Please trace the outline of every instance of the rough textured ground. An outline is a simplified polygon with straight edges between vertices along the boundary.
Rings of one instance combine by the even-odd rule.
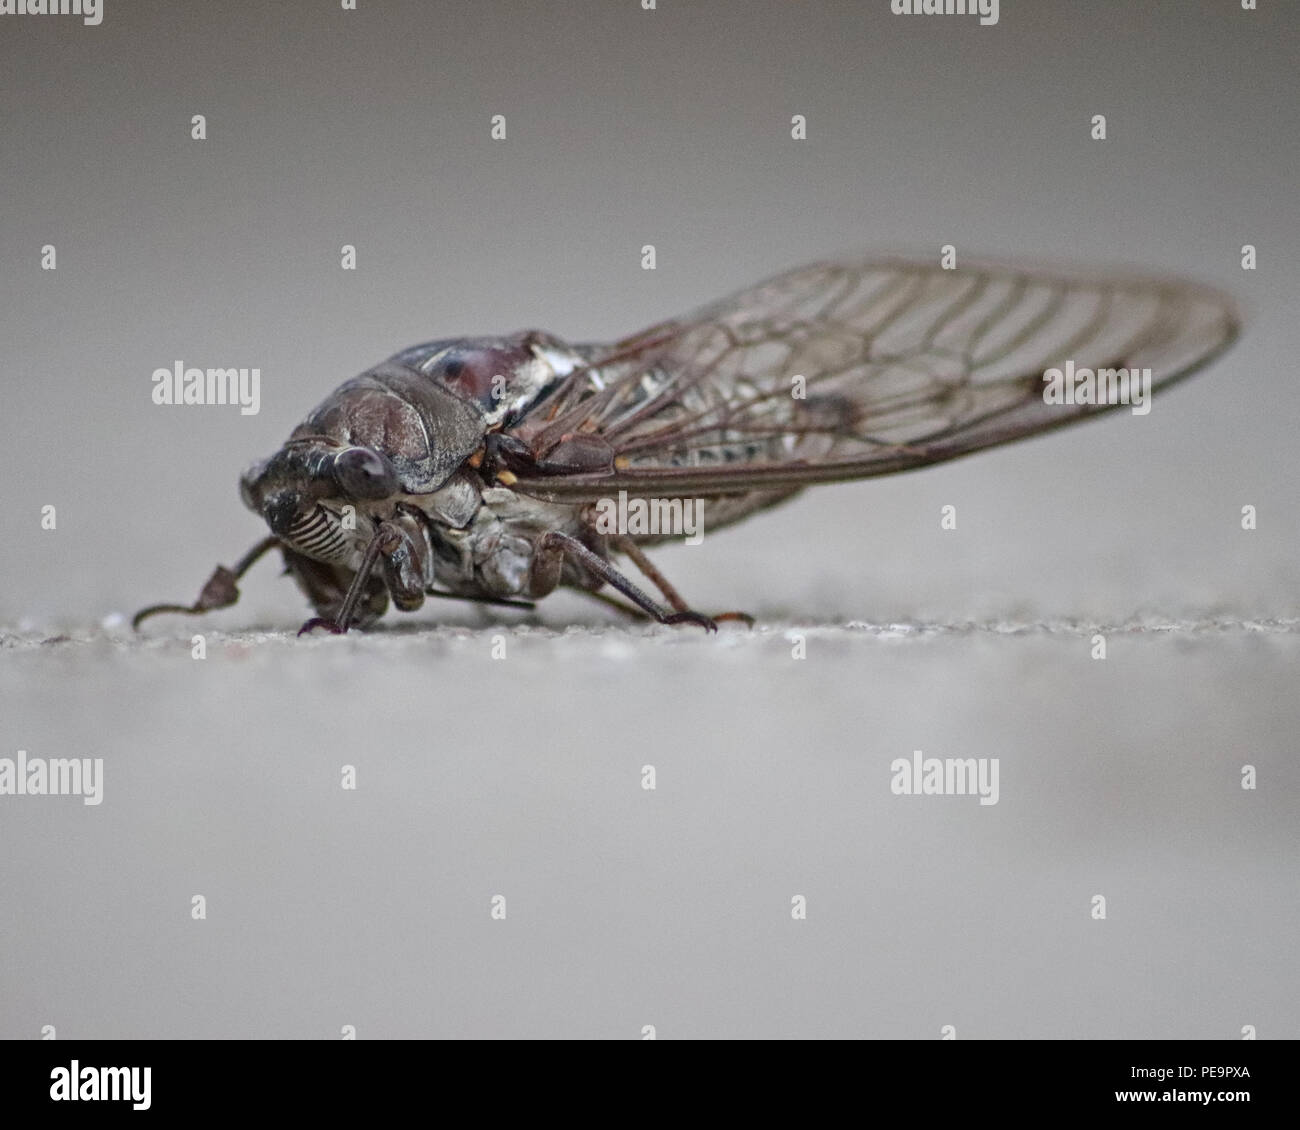
[[[1292,943],[1300,924],[1294,856],[1300,621],[1151,621],[1110,627],[1106,661],[1090,659],[1090,624],[767,624],[719,633],[612,627],[414,628],[302,641],[283,631],[207,632],[207,659],[191,659],[190,633],[133,638],[120,630],[5,634],[0,659],[10,740],[41,756],[102,756],[105,802],[90,808],[71,798],[8,798],[0,862],[6,978],[0,1036],[30,1036],[46,1024],[83,1036],[336,1036],[347,1023],[365,1035],[638,1036],[648,1023],[662,1036],[935,1036],[949,1023],[963,1036],[1238,1036],[1243,1025],[1294,1038],[1300,978]],[[903,797],[890,793],[891,760],[925,754],[1000,758],[1000,803],[982,808],[973,797]],[[1242,764],[1257,766],[1259,788],[1241,789]],[[206,896],[207,920],[191,919],[192,895]],[[792,896],[807,897],[807,920],[791,919]],[[356,766],[356,791],[341,789],[342,766]],[[1107,897],[1106,921],[1090,917],[1095,894]],[[490,917],[493,896],[506,896],[506,920]],[[656,790],[641,788],[645,765],[656,767]]]

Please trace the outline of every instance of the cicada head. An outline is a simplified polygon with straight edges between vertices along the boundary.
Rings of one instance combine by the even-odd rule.
[[[487,424],[478,405],[429,376],[400,363],[386,362],[343,384],[307,417],[278,452],[250,468],[240,481],[243,500],[283,542],[312,559],[342,564],[361,553],[377,519],[392,517],[393,506],[404,498],[429,494],[439,489],[482,444]]]
[[[265,520],[272,531],[286,544],[314,560],[342,563],[358,552],[371,527],[364,510],[365,504],[379,502],[401,491],[399,477],[390,460],[377,450],[356,446],[342,446],[326,437],[302,437],[290,441],[274,455],[252,466],[241,478],[241,495],[246,505]],[[353,520],[345,525],[343,518],[344,508],[351,506]]]

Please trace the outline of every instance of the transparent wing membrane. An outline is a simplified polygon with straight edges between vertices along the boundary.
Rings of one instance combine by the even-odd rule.
[[[519,489],[545,497],[576,498],[621,489],[643,494],[702,494],[805,486],[818,482],[877,475],[932,463],[1006,442],[1104,411],[1110,404],[1047,404],[1042,374],[1050,368],[1151,370],[1152,389],[1168,385],[1223,350],[1237,334],[1237,318],[1230,300],[1212,291],[1174,280],[1073,276],[985,266],[955,270],[904,262],[820,264],[796,270],[593,353],[592,365],[575,373],[524,424],[541,445],[578,432],[596,432],[615,449],[614,471],[522,480]]]

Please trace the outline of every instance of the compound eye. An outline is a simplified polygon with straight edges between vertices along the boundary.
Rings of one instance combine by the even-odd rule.
[[[398,485],[396,472],[387,459],[371,449],[362,447],[353,447],[340,452],[333,460],[333,473],[336,481],[345,494],[355,498],[380,499],[395,493]]]
[[[262,459],[251,464],[242,475],[240,481],[240,493],[245,505],[256,512],[260,510],[261,501],[268,483],[268,477],[273,459]]]

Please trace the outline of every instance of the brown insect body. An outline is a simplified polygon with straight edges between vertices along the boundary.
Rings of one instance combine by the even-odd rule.
[[[408,349],[341,386],[297,427],[281,450],[248,470],[240,484],[243,498],[273,532],[233,570],[218,570],[195,605],[145,608],[135,622],[157,611],[206,611],[235,601],[237,579],[260,554],[278,545],[292,574],[319,614],[309,625],[341,630],[377,619],[391,599],[403,611],[419,608],[428,594],[499,603],[527,603],[565,585],[593,593],[607,583],[660,622],[714,623],[689,608],[638,549],[662,536],[598,531],[592,506],[615,495],[666,500],[704,499],[711,530],[739,520],[816,483],[873,476],[932,464],[1085,418],[1116,405],[1091,397],[1064,404],[1044,396],[1044,371],[1067,363],[1082,372],[1146,374],[1153,389],[1169,385],[1220,352],[1237,334],[1237,316],[1224,296],[1187,283],[1108,276],[1093,279],[984,267],[953,272],[915,263],[888,261],[817,265],[786,273],[717,304],[609,346],[571,346],[545,333],[439,341]],[[628,555],[664,593],[667,609],[631,582],[609,562],[613,551]]]

